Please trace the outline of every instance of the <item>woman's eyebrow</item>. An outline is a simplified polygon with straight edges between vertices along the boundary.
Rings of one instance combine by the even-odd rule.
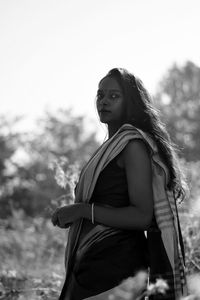
[[[106,89],[109,91],[114,92],[118,92],[122,93],[122,90],[116,89]],[[102,89],[98,89],[97,92],[102,92],[105,90]]]
[[[110,91],[115,92],[123,92],[119,89],[110,89]]]

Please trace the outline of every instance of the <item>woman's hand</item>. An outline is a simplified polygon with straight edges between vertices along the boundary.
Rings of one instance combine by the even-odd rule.
[[[61,228],[66,228],[70,226],[73,222],[83,217],[83,208],[84,204],[82,203],[76,203],[78,204],[73,204],[61,207],[56,209],[52,215],[52,216],[51,220],[54,226],[58,226]]]

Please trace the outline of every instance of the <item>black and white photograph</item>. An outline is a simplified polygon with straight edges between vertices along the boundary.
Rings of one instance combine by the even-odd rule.
[[[0,0],[0,300],[200,300],[200,38],[200,0]]]

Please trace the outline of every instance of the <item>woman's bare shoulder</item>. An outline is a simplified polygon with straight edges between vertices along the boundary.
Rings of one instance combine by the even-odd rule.
[[[148,148],[145,142],[141,139],[133,139],[135,140],[130,140],[123,150],[120,156],[120,161],[121,165],[125,166],[125,164],[131,162],[129,163],[136,161],[136,162],[146,159],[144,160],[149,159],[149,155],[150,153]]]

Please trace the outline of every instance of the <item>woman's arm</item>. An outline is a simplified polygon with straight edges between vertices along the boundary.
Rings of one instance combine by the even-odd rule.
[[[142,229],[144,230],[148,228],[151,222],[153,214],[153,203],[152,180],[152,174],[151,163],[149,153],[146,146],[143,141],[137,140],[133,140],[126,146],[122,154],[122,159],[124,167],[126,172],[128,187],[128,192],[129,196],[130,206],[125,207],[121,208],[112,208],[99,206],[95,206],[94,213],[95,221],[113,227],[128,229]],[[87,205],[83,209],[83,217],[91,220],[91,207]]]
[[[143,141],[137,140],[133,140],[128,143],[122,153],[122,162],[126,172],[130,205],[125,207],[116,208],[110,207],[106,207],[95,205],[94,210],[94,214],[95,222],[109,226],[124,229],[136,229],[145,230],[150,226],[153,214],[153,203],[152,180],[152,174],[150,157],[146,146]],[[60,220],[67,220],[66,223],[75,221],[75,219],[84,218],[91,220],[91,204],[80,203],[68,207],[64,207],[60,214]],[[58,221],[59,219],[59,210],[58,212]]]

